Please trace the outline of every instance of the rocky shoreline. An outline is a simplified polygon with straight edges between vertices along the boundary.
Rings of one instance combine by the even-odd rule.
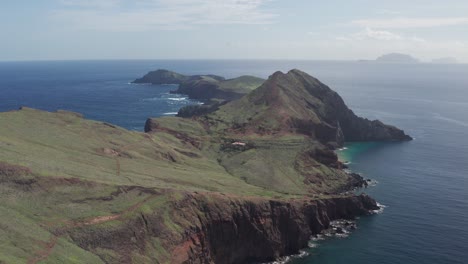
[[[358,216],[369,214],[374,210],[379,209],[376,202],[368,196],[362,195],[351,197],[342,197],[313,201],[293,201],[289,202],[279,201],[261,201],[257,202],[247,201],[229,201],[232,205],[227,208],[222,206],[223,201],[207,208],[209,217],[202,221],[200,226],[196,226],[195,230],[202,230],[205,236],[206,248],[211,253],[208,259],[204,254],[199,256],[193,255],[188,259],[195,260],[199,259],[201,263],[212,260],[216,263],[238,263],[271,261],[286,255],[296,254],[308,245],[310,237],[331,227],[332,221],[340,219],[353,219]],[[218,208],[223,208],[227,211],[220,212]]]
[[[144,134],[101,122],[88,120],[75,113],[60,111],[53,113],[26,108],[0,114],[2,137],[13,144],[3,146],[7,150],[0,164],[0,180],[5,188],[0,191],[5,203],[19,211],[25,218],[10,217],[9,222],[19,221],[44,233],[40,236],[30,232],[7,237],[13,242],[11,249],[21,248],[26,253],[19,257],[33,264],[46,259],[59,263],[70,254],[91,263],[249,263],[274,261],[282,257],[297,254],[308,246],[311,238],[320,234],[344,235],[354,227],[353,220],[381,209],[377,202],[365,194],[358,195],[350,191],[369,184],[361,175],[346,171],[346,165],[340,162],[334,150],[343,146],[345,141],[404,141],[412,139],[398,128],[356,116],[337,93],[313,77],[296,69],[286,73],[276,72],[258,88],[254,87],[243,97],[209,109],[189,118],[161,117],[147,119]],[[202,82],[212,79],[225,91],[233,87],[244,91],[247,76],[237,80],[215,80],[215,76],[201,76]],[[187,82],[192,78],[164,71],[157,82]],[[18,206],[17,197],[24,205],[37,200],[35,207]],[[34,247],[39,248],[32,252],[23,249]],[[49,165],[49,157],[53,157],[53,167]],[[34,241],[23,247],[23,241]]]
[[[374,210],[379,210],[377,203],[367,195],[340,197],[314,200],[306,199],[285,201],[256,198],[230,197],[222,194],[202,193],[191,193],[186,195],[180,201],[171,203],[172,210],[171,217],[176,225],[183,227],[183,230],[172,233],[160,225],[161,217],[158,211],[141,215],[137,218],[124,225],[122,229],[113,232],[96,234],[82,229],[77,232],[70,233],[71,238],[85,249],[91,251],[95,248],[113,248],[118,244],[133,240],[132,244],[142,246],[157,237],[165,247],[169,249],[171,257],[167,262],[174,263],[248,263],[271,262],[290,255],[297,254],[309,244],[311,238],[320,234],[326,230],[336,228],[337,220],[347,219],[347,223],[359,216],[372,214]],[[126,256],[122,256],[118,263],[126,263]]]

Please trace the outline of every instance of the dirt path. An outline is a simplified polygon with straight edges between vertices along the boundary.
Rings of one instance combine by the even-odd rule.
[[[127,213],[130,213],[136,210],[150,200],[158,196],[158,194],[153,194],[148,197],[126,209],[120,213],[112,215],[95,217],[80,221],[75,221],[69,222],[63,227],[57,228],[57,235],[53,235],[45,244],[44,248],[35,252],[33,257],[29,258],[26,264],[37,264],[38,262],[46,260],[52,253],[54,248],[56,245],[59,238],[63,237],[66,233],[72,229],[80,227],[100,224],[111,221],[117,220]]]
[[[48,258],[48,257],[52,252],[56,244],[59,237],[57,236],[52,236],[46,244],[44,248],[43,249],[36,252],[34,257],[29,259],[27,262],[27,264],[35,264]]]

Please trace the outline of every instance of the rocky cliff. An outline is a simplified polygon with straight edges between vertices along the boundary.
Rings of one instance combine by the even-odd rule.
[[[199,100],[212,100],[214,99],[228,101],[238,99],[252,90],[258,87],[263,83],[263,79],[251,76],[242,76],[235,78],[226,80],[225,78],[215,75],[198,75],[188,76],[162,69],[150,72],[141,78],[137,79],[132,82],[139,84],[143,83],[159,85],[160,84],[179,84],[178,88],[171,93],[185,94],[189,96],[189,98]]]
[[[410,139],[403,131],[379,122],[360,118],[347,108],[340,96],[318,80],[298,70],[285,73],[276,72],[262,85],[241,98],[218,106],[210,113],[191,118],[165,117],[148,119],[144,133],[129,131],[114,125],[84,119],[82,115],[65,111],[52,113],[26,108],[0,114],[0,199],[0,240],[5,242],[0,249],[0,263],[67,263],[71,260],[82,263],[243,263],[271,261],[280,256],[296,253],[307,245],[309,238],[329,227],[330,221],[342,218],[351,219],[378,209],[376,202],[366,195],[355,195],[349,191],[363,184],[363,177],[345,172],[332,149],[347,140],[380,140],[389,141]],[[239,88],[238,82],[230,82],[229,87]]]
[[[246,133],[268,134],[297,133],[306,135],[323,143],[341,147],[345,141],[401,141],[412,140],[403,131],[393,126],[386,125],[378,120],[371,121],[357,116],[346,105],[343,100],[337,93],[315,78],[299,70],[292,70],[287,73],[276,72],[260,87],[241,99],[230,103],[211,115],[212,119],[219,120],[221,116],[223,121],[243,128]]]
[[[127,250],[138,251],[142,254],[149,256],[149,251],[155,250],[150,242],[157,238],[167,251],[167,255],[161,259],[151,259],[155,262],[186,263],[253,263],[273,261],[282,256],[296,254],[301,249],[306,248],[311,236],[319,233],[328,228],[331,221],[339,219],[353,219],[357,216],[369,214],[378,208],[374,200],[365,195],[349,197],[340,197],[317,200],[270,200],[258,198],[249,198],[231,197],[218,194],[193,194],[185,194],[183,198],[170,204],[172,208],[168,216],[173,220],[169,229],[160,211],[149,213],[143,213],[137,218],[131,220],[121,229],[106,233],[97,233],[85,228],[80,229],[70,232],[72,239],[85,249],[94,252],[105,249],[113,249],[123,244],[128,244]],[[112,258],[111,263],[131,263],[130,254],[126,252],[121,252],[118,257]]]

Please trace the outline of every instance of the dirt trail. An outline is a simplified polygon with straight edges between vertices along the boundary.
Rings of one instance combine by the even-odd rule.
[[[34,257],[29,259],[27,262],[27,264],[35,264],[48,258],[48,256],[52,253],[53,249],[55,246],[59,237],[57,236],[52,236],[46,244],[46,245],[43,249],[36,252]]]
[[[26,264],[37,264],[38,262],[46,260],[51,254],[53,250],[57,243],[58,239],[64,236],[69,230],[80,227],[100,224],[111,221],[117,220],[126,214],[135,211],[147,202],[152,199],[158,196],[160,194],[153,194],[148,197],[126,209],[120,213],[112,215],[95,217],[80,221],[67,221],[67,224],[63,227],[58,227],[55,235],[52,236],[46,244],[44,248],[35,252],[33,257],[29,258]],[[48,225],[50,229],[50,225],[48,224]]]

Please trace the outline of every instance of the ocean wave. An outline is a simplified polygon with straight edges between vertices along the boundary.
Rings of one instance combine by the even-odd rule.
[[[162,114],[164,115],[176,115],[179,113],[177,112],[168,112],[166,113]]]
[[[436,119],[442,120],[450,123],[466,127],[468,127],[468,123],[463,121],[447,117],[441,115],[437,113],[436,113],[432,116]]]
[[[134,85],[145,86],[149,86],[153,84],[148,83],[135,83],[129,82],[126,84],[130,85]]]
[[[309,241],[308,244],[308,248],[317,248],[318,246],[318,244],[316,243],[311,242],[313,241]]]
[[[368,187],[375,187],[379,182],[377,180],[369,179],[367,181]]]
[[[170,101],[177,102],[188,101],[188,98],[186,97],[168,97],[170,98],[160,97],[159,96],[157,97],[145,98],[141,100],[144,101]]]
[[[309,253],[303,250],[300,250],[298,254],[287,256],[281,258],[275,261],[271,262],[263,263],[264,264],[284,264],[288,263],[293,260],[295,259],[299,259],[304,258],[310,255]]]
[[[176,101],[184,101],[188,99],[187,97],[181,97],[177,98],[173,97],[175,98],[166,98],[167,100]]]
[[[377,206],[381,209],[373,210],[370,212],[374,214],[379,214],[383,213],[384,209],[388,207],[377,202]]]

